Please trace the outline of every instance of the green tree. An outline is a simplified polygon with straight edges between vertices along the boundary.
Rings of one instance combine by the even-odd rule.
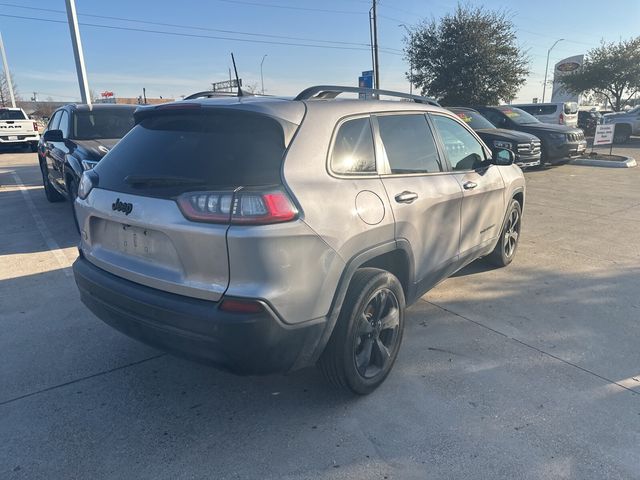
[[[503,11],[492,11],[479,7],[474,7],[458,4],[455,12],[437,20],[424,21],[405,38],[405,49],[406,57],[412,67],[413,75],[407,74],[407,78],[425,94],[434,97],[446,105],[497,104],[501,101],[510,101],[514,99],[520,87],[524,83],[529,72],[528,65],[529,61],[524,51],[518,48],[514,24],[507,18],[507,13]]]
[[[595,94],[606,98],[614,110],[619,111],[631,98],[635,94],[640,91],[640,36],[635,38],[617,43],[607,43],[603,41],[600,46],[590,50],[587,54],[582,68],[571,74],[564,76],[561,81],[566,90],[577,93]]]

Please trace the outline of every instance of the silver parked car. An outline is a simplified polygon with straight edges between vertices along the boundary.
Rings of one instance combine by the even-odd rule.
[[[383,382],[395,362],[402,339],[406,309],[432,287],[477,258],[487,256],[500,267],[510,264],[517,250],[525,197],[525,181],[509,149],[493,153],[459,118],[426,98],[387,92],[414,102],[336,99],[338,95],[358,88],[324,86],[308,88],[294,99],[246,97],[192,100],[138,109],[135,127],[82,179],[76,206],[81,233],[80,255],[73,267],[83,303],[108,324],[146,343],[241,374],[285,372],[317,364],[332,382],[363,395]]]

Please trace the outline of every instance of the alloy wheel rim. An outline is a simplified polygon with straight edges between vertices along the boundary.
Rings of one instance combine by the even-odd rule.
[[[503,239],[503,248],[505,256],[509,259],[514,254],[518,241],[520,230],[520,215],[517,209],[514,208],[510,214],[505,230],[505,233]]]
[[[389,288],[381,288],[372,294],[358,319],[354,341],[353,358],[358,373],[365,379],[371,379],[383,372],[389,364],[396,348],[399,334],[400,312],[398,298]]]

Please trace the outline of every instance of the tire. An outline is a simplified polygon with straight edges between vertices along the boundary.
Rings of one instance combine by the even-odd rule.
[[[38,144],[36,143],[31,143],[29,147],[30,152],[35,153],[38,151]]]
[[[74,222],[75,227],[78,233],[80,233],[79,225],[75,208],[75,201],[77,197],[78,187],[77,182],[73,176],[67,177],[67,182],[68,198]]]
[[[45,195],[48,201],[52,203],[59,202],[64,200],[64,198],[51,184],[48,177],[48,169],[45,161],[39,158],[40,167],[43,183]]]
[[[629,139],[631,135],[631,128],[627,125],[616,125],[614,132],[614,138],[613,143],[626,143]]]
[[[498,267],[504,267],[510,264],[515,256],[519,242],[522,220],[522,211],[520,203],[516,200],[512,198],[508,211],[504,226],[497,244],[492,253],[486,258],[490,263]]]
[[[351,281],[333,333],[319,361],[319,367],[328,381],[334,385],[351,391],[356,394],[364,395],[370,393],[383,383],[394,365],[402,340],[404,325],[405,298],[401,284],[393,274],[383,270],[372,268],[364,268],[356,271]]]

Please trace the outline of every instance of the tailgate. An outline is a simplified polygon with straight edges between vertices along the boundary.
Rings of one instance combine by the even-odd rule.
[[[34,128],[34,122],[31,120],[0,120],[0,135],[32,135],[38,132]]]
[[[217,301],[228,287],[229,275],[226,235],[228,225],[198,223],[187,221],[173,200],[123,194],[95,188],[81,210],[77,209],[82,233],[81,247],[86,259],[95,265],[113,274],[140,284],[177,294],[198,298]],[[112,208],[117,201],[132,206],[128,215],[125,208]]]

